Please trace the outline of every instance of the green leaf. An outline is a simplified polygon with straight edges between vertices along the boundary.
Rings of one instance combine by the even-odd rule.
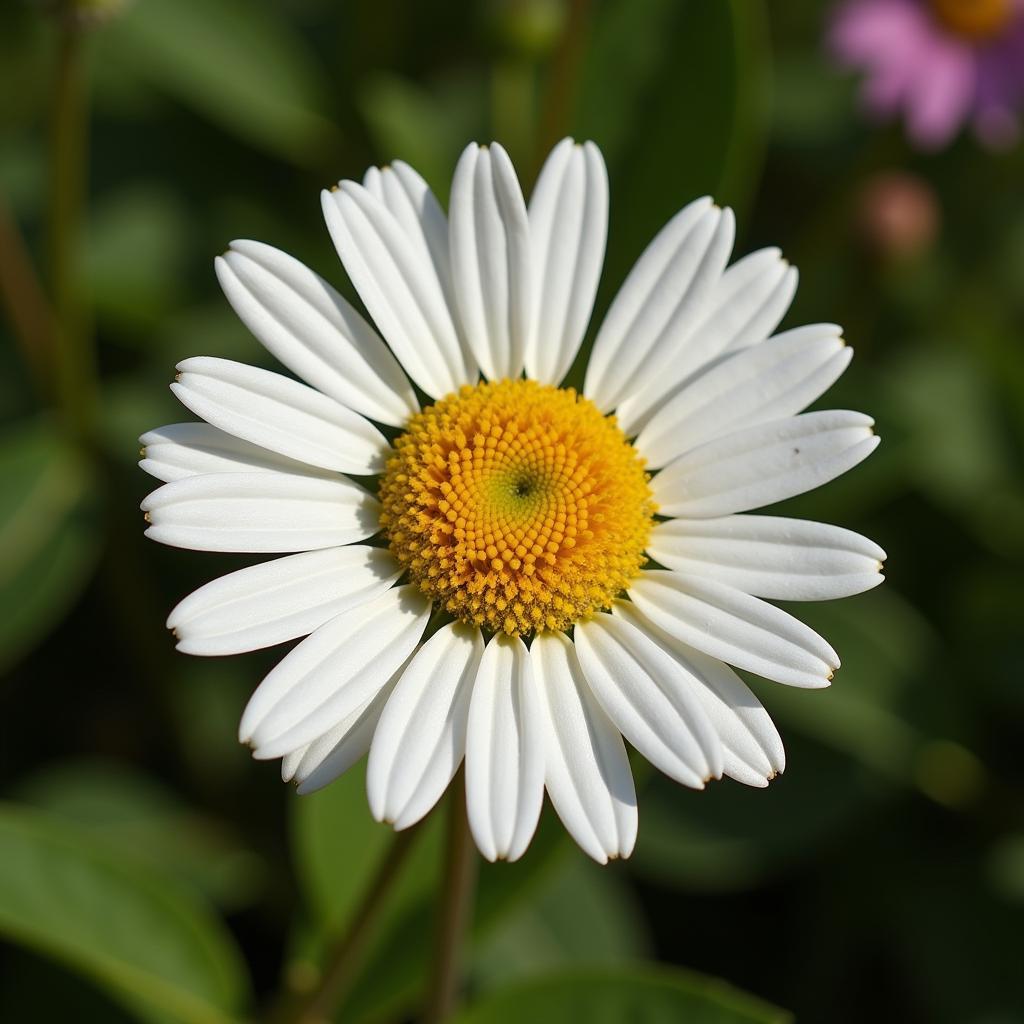
[[[152,325],[180,299],[180,287],[184,277],[185,255],[189,247],[190,213],[175,193],[154,185],[135,185],[98,201],[91,211],[87,243],[83,248],[84,269],[89,293],[99,313],[133,329],[125,334],[137,344],[151,343],[148,332],[136,329]]]
[[[740,891],[751,888],[766,878],[811,859],[845,830],[884,794],[876,779],[848,757],[797,736],[784,733],[787,753],[787,770],[764,790],[747,787],[728,779],[710,784],[704,792],[688,790],[662,776],[655,776],[639,797],[642,821],[631,866],[638,872],[663,884],[709,891]]]
[[[843,661],[830,687],[812,693],[784,687],[772,688],[769,693],[762,684],[757,689],[770,713],[778,717],[780,723],[801,729],[805,734],[857,759],[874,770],[902,783],[912,779],[917,754],[928,739],[922,728],[903,712],[904,696],[937,643],[937,638],[918,612],[892,586],[884,585],[871,593],[840,601],[792,606],[791,611],[828,639]]]
[[[642,958],[650,948],[641,912],[628,886],[624,884],[622,866],[601,867],[577,850],[559,858],[555,869],[546,873],[542,883],[528,900],[522,900],[473,946],[473,988],[484,990],[558,967],[621,963]]]
[[[351,769],[326,788],[309,796],[294,798],[291,833],[296,869],[315,925],[318,929],[332,931],[344,926],[367,888],[394,837],[392,829],[373,820],[367,805],[364,766],[360,765]],[[435,884],[440,873],[440,822],[435,812],[426,828],[429,836],[420,836],[402,875],[393,888],[389,901],[392,915],[405,905],[428,893]]]
[[[750,0],[708,3],[703,0],[614,0],[597,8],[572,132],[579,137],[592,138],[601,146],[609,165],[613,192],[611,233],[605,277],[616,288],[639,253],[672,214],[692,199],[709,192],[722,202],[742,205],[756,185],[767,131],[767,51],[761,3]]]
[[[141,77],[244,139],[300,163],[318,158],[325,143],[333,140],[333,127],[319,112],[326,89],[317,72],[316,59],[275,6],[235,0],[146,0],[132,5],[104,31],[102,57],[126,63]]]
[[[495,992],[456,1017],[457,1024],[513,1024],[528,1021],[532,1024],[562,1024],[567,1021],[584,1021],[588,1024],[677,1024],[684,1021],[688,1024],[784,1024],[792,1019],[788,1013],[760,1001],[716,979],[690,972],[649,968],[605,969],[561,972]]]
[[[426,180],[442,203],[446,200],[453,169],[466,142],[479,133],[483,124],[486,90],[482,82],[460,77],[439,83],[429,88],[391,74],[380,74],[370,78],[363,84],[358,97],[359,106],[374,142],[378,157],[383,161],[400,158],[414,167]]]
[[[98,554],[100,537],[96,513],[97,497],[89,466],[49,423],[40,421],[12,428],[0,438],[0,477],[5,482],[0,495],[0,668],[15,662],[53,628],[73,605],[90,576]]]
[[[37,812],[9,804],[0,807],[0,934],[61,962],[89,977],[144,1020],[190,1024],[229,1024],[242,1007],[245,989],[242,964],[232,941],[221,925],[184,889],[164,877],[152,875],[133,862],[89,841],[89,835]]]
[[[17,790],[17,799],[87,831],[95,841],[136,860],[142,866],[185,882],[205,897],[221,905],[235,907],[251,902],[260,886],[263,866],[255,854],[245,848],[219,823],[195,811],[157,781],[139,773],[129,765],[95,760],[75,760],[49,766],[31,777]]]
[[[292,841],[297,872],[311,910],[315,934],[300,944],[293,970],[315,966],[322,943],[346,923],[394,837],[391,829],[372,820],[366,804],[364,767],[358,765],[319,793],[296,799],[292,821]],[[395,1016],[414,1003],[425,979],[430,960],[437,895],[442,871],[444,817],[448,812],[450,797],[445,797],[420,827],[423,831],[389,897],[377,940],[372,946],[359,979],[346,1003],[346,1020],[380,1020]],[[558,861],[557,854],[567,849],[564,830],[551,814],[543,816],[539,831],[523,859],[513,864],[480,864],[473,927],[474,940],[480,939],[507,914],[516,910]]]

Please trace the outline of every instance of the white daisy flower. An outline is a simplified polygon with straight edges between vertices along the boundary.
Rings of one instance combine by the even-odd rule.
[[[237,241],[215,265],[226,296],[246,326],[298,380],[223,359],[197,356],[180,363],[173,392],[202,422],[171,425],[144,435],[142,468],[165,482],[142,503],[154,541],[199,550],[285,554],[215,580],[182,601],[168,618],[182,651],[199,655],[235,654],[305,637],[263,680],[245,709],[239,734],[260,759],[283,758],[283,776],[305,794],[324,786],[368,752],[367,795],[374,816],[402,830],[428,814],[464,760],[468,817],[477,845],[488,860],[519,858],[535,832],[545,789],[570,834],[598,862],[631,854],[637,832],[637,805],[624,739],[674,780],[698,789],[721,775],[762,787],[784,768],[783,745],[766,711],[730,665],[795,687],[826,687],[840,661],[827,641],[764,599],[821,600],[854,594],[879,584],[884,552],[869,540],[837,527],[747,512],[817,487],[861,462],[878,444],[869,417],[849,411],[801,412],[837,380],[851,358],[836,325],[820,324],[773,334],[793,298],[797,273],[771,248],[728,265],[734,231],[733,214],[701,198],[681,210],[650,243],[619,291],[593,345],[582,393],[559,387],[580,349],[594,303],[606,242],[609,185],[600,151],[566,139],[550,153],[528,207],[505,149],[469,145],[456,166],[448,218],[420,175],[400,161],[322,193],[323,211],[337,251],[377,330],[316,274],[274,247]],[[376,489],[351,477],[378,477]]]

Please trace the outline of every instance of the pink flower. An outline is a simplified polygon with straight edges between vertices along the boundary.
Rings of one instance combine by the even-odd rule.
[[[847,0],[837,11],[829,31],[829,46],[843,64],[866,71],[862,97],[870,113],[885,118],[902,112],[910,138],[921,148],[936,149],[945,145],[968,120],[983,143],[995,148],[1014,142],[1019,129],[1017,110],[1024,105],[1024,11],[1019,0]]]

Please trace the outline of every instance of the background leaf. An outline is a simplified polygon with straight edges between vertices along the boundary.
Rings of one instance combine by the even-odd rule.
[[[586,1021],[590,1024],[617,1024],[626,1020],[638,1024],[672,1024],[682,1021],[692,1024],[784,1024],[792,1019],[788,1014],[760,1002],[717,980],[686,972],[636,969],[608,969],[599,971],[569,971],[497,991],[456,1017],[458,1024],[509,1024],[527,1020],[535,1024],[554,1024],[572,1020]]]
[[[89,842],[87,834],[43,815],[9,805],[0,806],[0,859],[5,867],[0,878],[0,928],[8,939],[25,944],[87,974],[146,1020],[181,1022],[185,1024],[227,1024],[243,1006],[245,984],[237,950],[220,926],[185,890]]]
[[[0,477],[5,481],[0,496],[0,667],[13,663],[52,629],[73,604],[89,578],[99,550],[100,533],[95,486],[88,464],[50,423],[42,420],[6,431],[0,438]]]
[[[333,139],[331,123],[318,112],[324,89],[314,56],[275,5],[246,3],[242,0],[147,0],[131,5],[109,28],[103,53],[129,66],[135,74],[252,143],[301,163],[316,156],[316,147]]]

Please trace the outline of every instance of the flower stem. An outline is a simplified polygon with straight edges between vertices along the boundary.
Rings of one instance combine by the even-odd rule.
[[[48,397],[51,385],[47,372],[53,357],[53,322],[48,303],[23,237],[5,201],[0,196],[0,299],[6,307],[14,338],[21,347],[23,357],[35,384],[42,396]]]
[[[284,1024],[323,1024],[332,1019],[336,1009],[346,996],[356,978],[365,953],[380,920],[392,883],[402,867],[419,832],[418,828],[414,827],[395,834],[391,845],[345,931],[327,955],[326,964],[315,987],[296,1001],[271,1012],[269,1019]]]
[[[590,0],[570,0],[566,25],[550,63],[547,89],[541,103],[542,114],[536,153],[538,160],[542,161],[554,145],[570,131],[577,89],[588,37],[590,14]]]
[[[95,405],[95,360],[89,332],[86,328],[79,289],[77,259],[80,243],[86,160],[86,120],[85,73],[82,42],[82,26],[68,5],[57,13],[57,51],[51,123],[51,180],[49,242],[52,299],[56,324],[56,344],[55,389],[59,405],[72,432],[81,440],[90,433]]]
[[[456,1008],[460,976],[460,949],[464,933],[469,920],[478,864],[466,813],[463,774],[461,770],[450,796],[448,844],[434,960],[424,1016],[424,1024],[443,1024]]]

